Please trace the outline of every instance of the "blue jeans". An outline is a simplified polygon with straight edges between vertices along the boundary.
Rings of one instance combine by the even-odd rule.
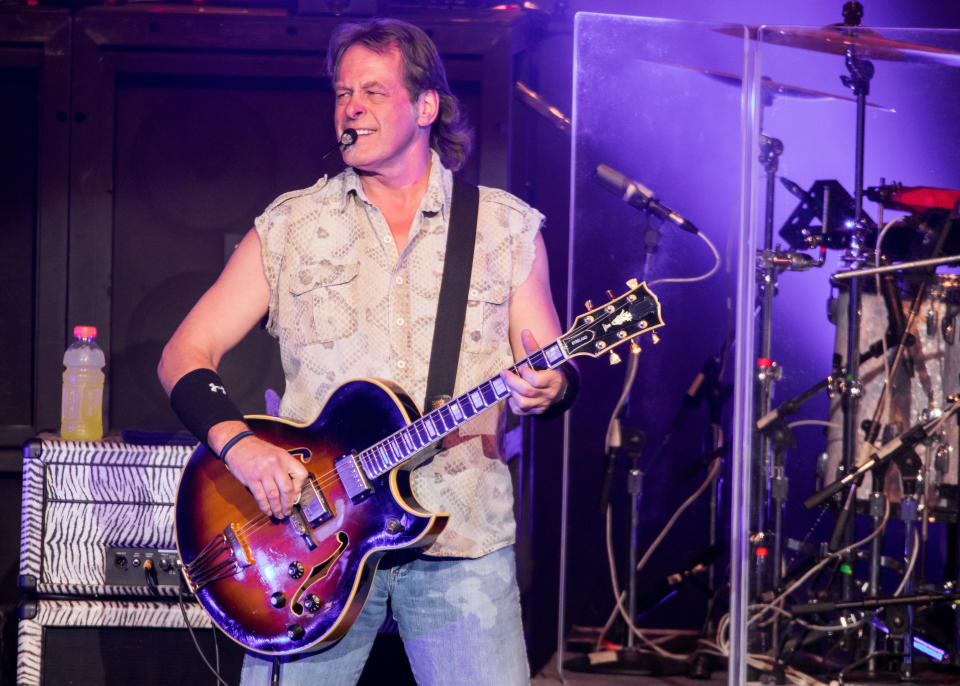
[[[283,658],[280,675],[280,686],[353,686],[359,678],[378,630],[386,616],[388,599],[414,675],[420,686],[519,686],[530,682],[523,632],[513,547],[506,547],[477,559],[434,558],[410,555],[403,561],[392,561],[388,556],[377,571],[368,600],[353,626],[340,641],[320,651]],[[270,682],[272,658],[248,652],[244,660],[241,684],[245,686],[267,686]]]

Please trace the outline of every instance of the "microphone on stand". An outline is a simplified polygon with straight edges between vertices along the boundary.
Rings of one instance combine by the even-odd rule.
[[[596,169],[594,177],[598,183],[608,190],[620,196],[623,201],[640,210],[651,213],[660,218],[671,223],[684,230],[694,234],[700,233],[698,229],[691,223],[671,209],[658,201],[654,196],[653,191],[636,181],[632,180],[605,164],[599,164]]]
[[[335,151],[345,148],[355,143],[358,137],[356,130],[351,128],[347,128],[342,133],[337,143],[323,154],[320,159],[324,159],[330,155]]]

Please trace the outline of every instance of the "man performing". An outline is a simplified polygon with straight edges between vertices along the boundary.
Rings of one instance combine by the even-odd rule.
[[[263,513],[278,518],[289,516],[308,473],[299,459],[251,434],[215,371],[224,354],[267,314],[267,330],[279,339],[286,384],[279,415],[301,423],[313,421],[333,390],[349,379],[361,377],[389,379],[421,403],[426,393],[431,343],[450,214],[453,175],[468,154],[469,137],[434,44],[421,29],[396,20],[374,20],[365,24],[342,26],[332,38],[327,61],[336,96],[335,125],[338,138],[347,128],[357,131],[356,142],[342,147],[346,170],[307,189],[281,195],[255,222],[212,287],[199,299],[166,346],[157,372],[179,417],[228,466],[232,474],[250,490]],[[282,667],[281,684],[356,684],[389,603],[419,684],[486,684],[504,686],[529,682],[513,550],[515,528],[511,479],[497,440],[503,405],[474,418],[445,440],[443,451],[411,474],[413,491],[426,510],[449,512],[450,521],[434,543],[424,550],[386,555],[379,566],[365,608],[342,639],[317,651],[293,656]],[[550,292],[541,214],[505,191],[481,187],[474,259],[456,381],[457,394],[477,385],[561,334]],[[571,403],[577,383],[570,372],[525,369],[499,372],[510,390],[509,407],[518,414],[557,414]],[[267,684],[271,673],[271,658],[248,652],[243,668],[243,684]]]

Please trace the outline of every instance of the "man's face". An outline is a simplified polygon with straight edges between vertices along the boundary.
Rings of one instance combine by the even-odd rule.
[[[355,168],[374,174],[403,173],[411,163],[422,163],[422,157],[429,149],[429,129],[436,115],[429,92],[412,101],[404,83],[402,54],[394,46],[380,54],[358,44],[347,49],[341,60],[334,88],[336,97],[335,122],[338,138],[346,128],[354,128],[359,134],[356,142],[343,150],[344,161]]]

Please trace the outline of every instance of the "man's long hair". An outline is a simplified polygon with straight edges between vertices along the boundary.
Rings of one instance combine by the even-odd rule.
[[[327,56],[327,69],[331,79],[335,81],[343,55],[350,46],[358,44],[381,54],[397,46],[403,59],[406,87],[412,101],[416,102],[420,94],[428,90],[436,90],[439,96],[439,113],[431,129],[430,144],[437,151],[444,166],[456,171],[462,167],[469,154],[471,146],[471,132],[460,109],[459,102],[450,90],[443,65],[434,43],[420,28],[399,20],[382,18],[359,24],[344,24],[338,27],[332,35]]]

